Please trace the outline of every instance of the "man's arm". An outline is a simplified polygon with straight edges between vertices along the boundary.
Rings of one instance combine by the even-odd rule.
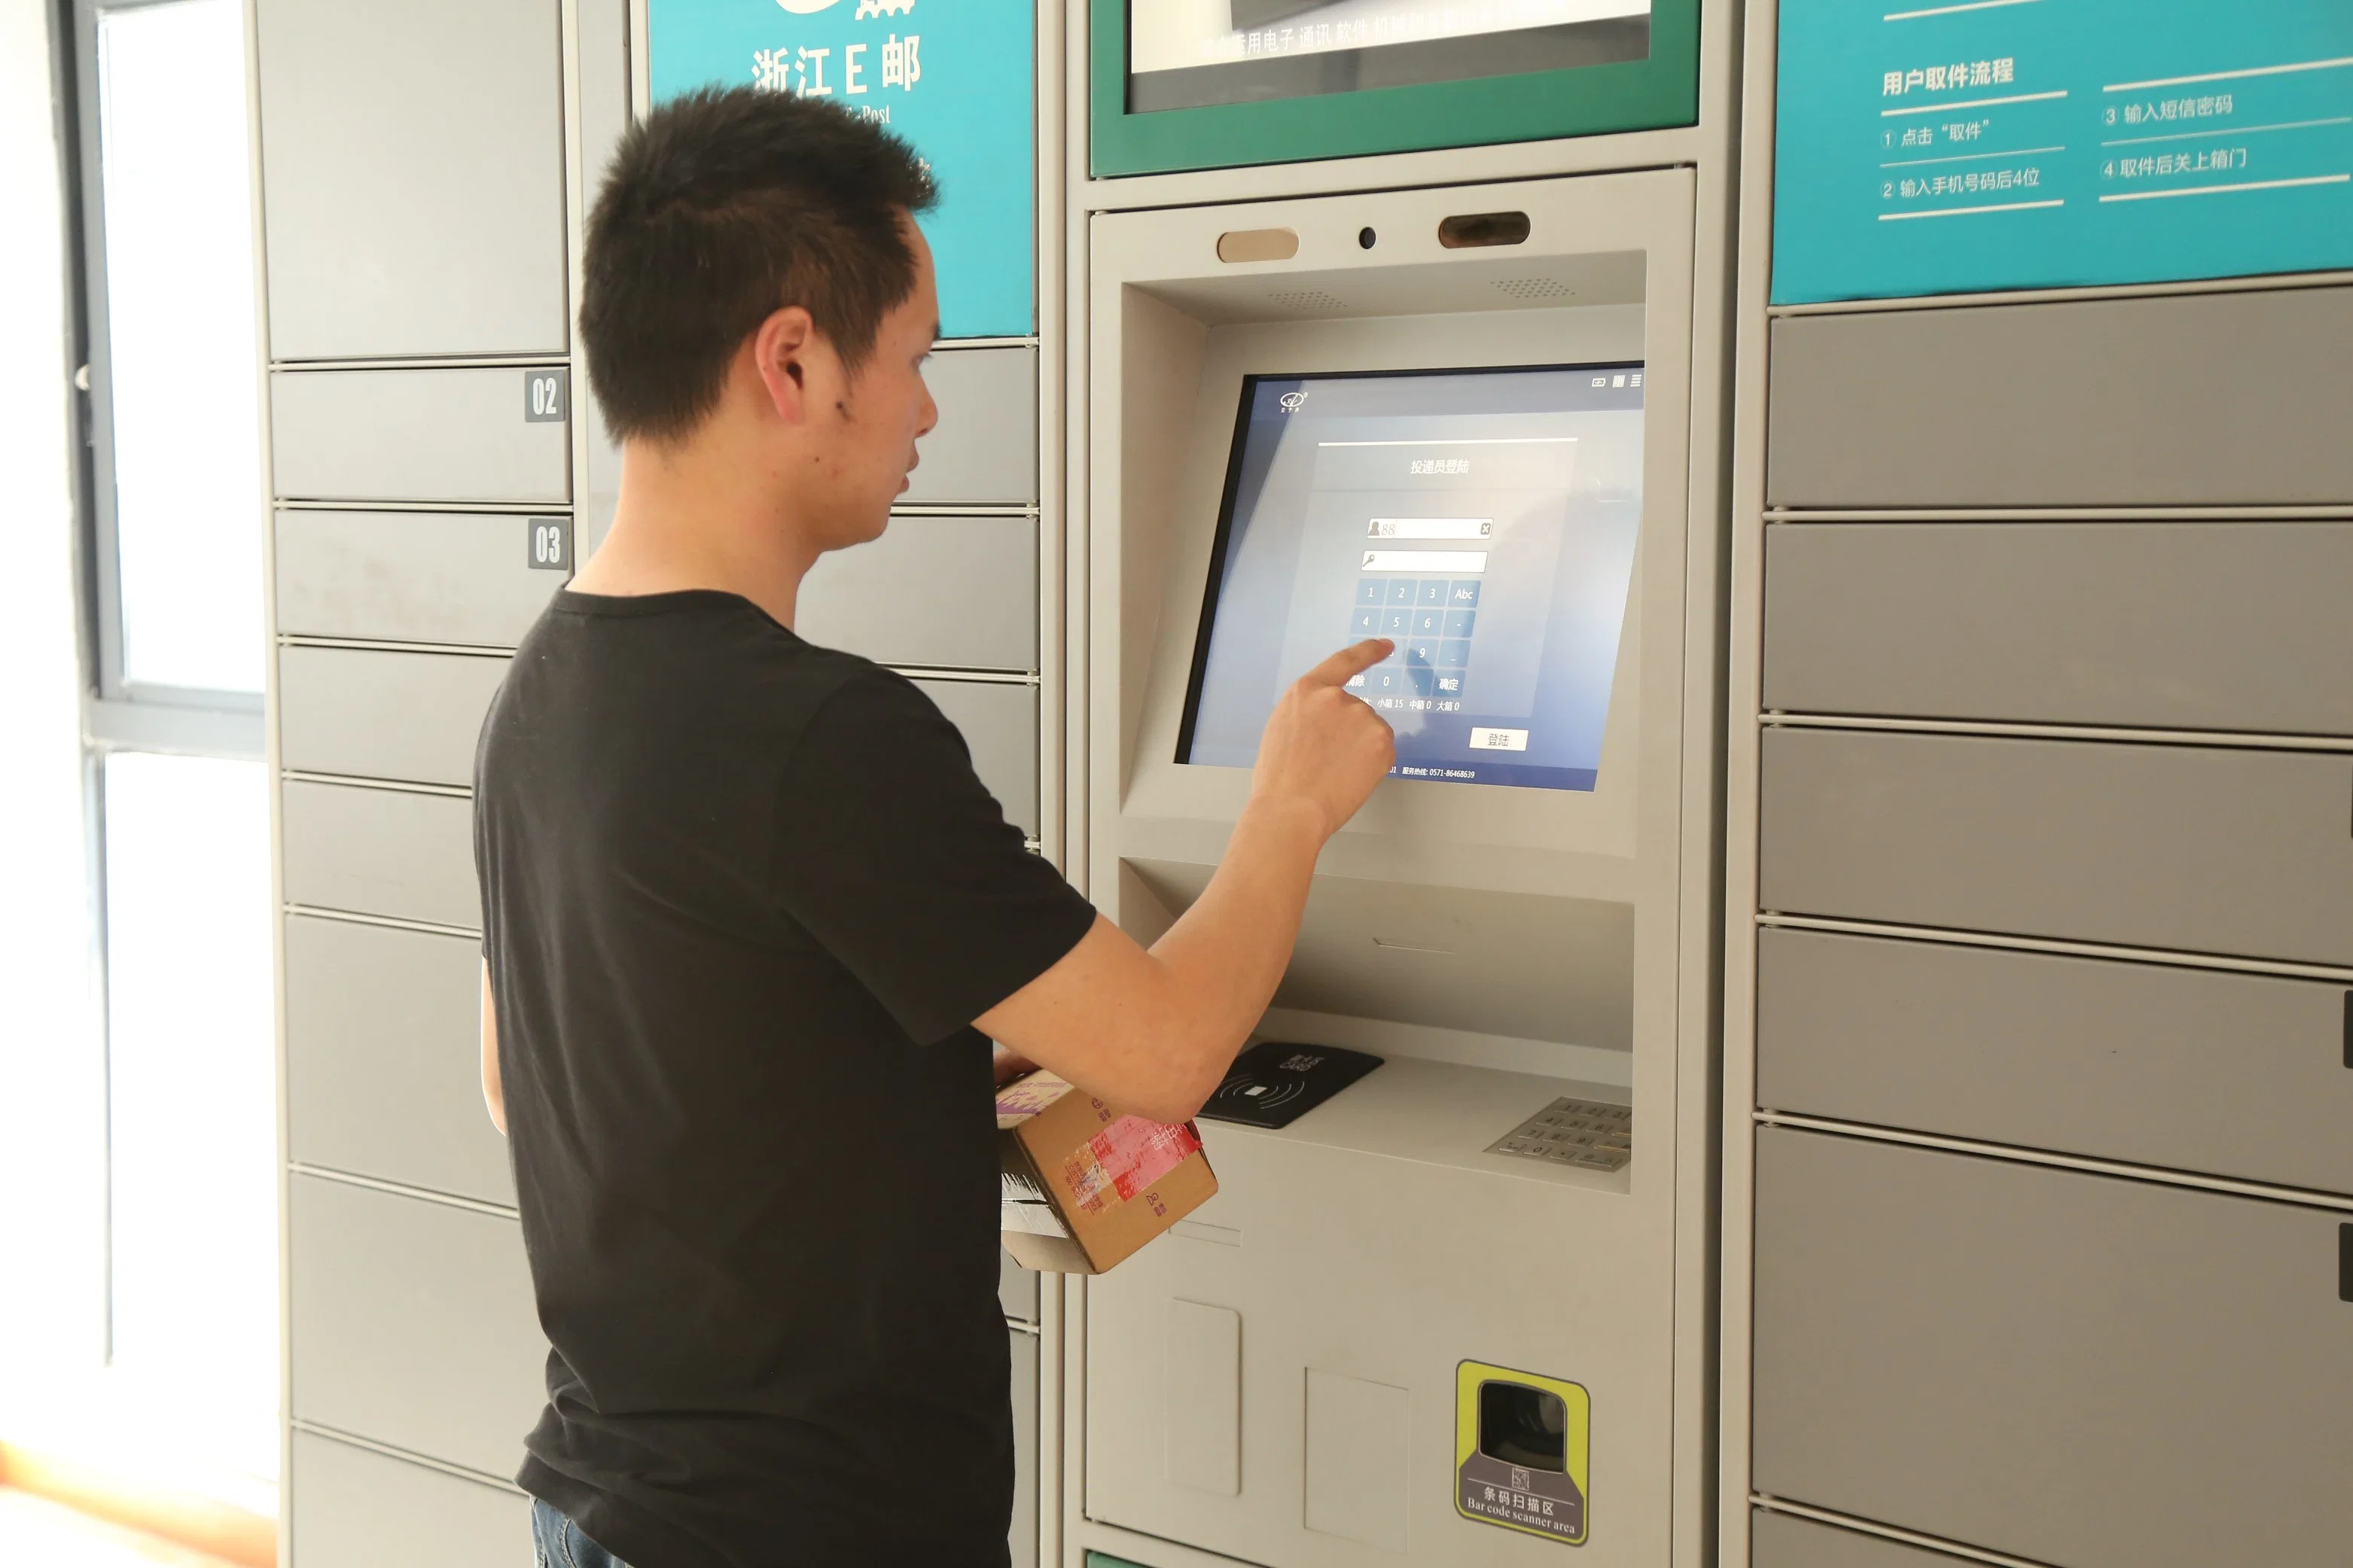
[[[1269,721],[1253,776],[1252,793],[1217,873],[1188,911],[1148,952],[1104,918],[1060,962],[975,1022],[989,1037],[1113,1104],[1155,1120],[1176,1121],[1191,1117],[1214,1090],[1273,995],[1291,958],[1317,856],[1325,841],[1360,807],[1394,760],[1394,735],[1375,711],[1343,689],[1347,679],[1387,656],[1392,645],[1377,638],[1337,653],[1291,688]]]
[[[498,1036],[489,968],[486,958],[481,966],[480,1005],[480,1073],[483,1095],[491,1120],[502,1136],[507,1130],[498,1056]]]

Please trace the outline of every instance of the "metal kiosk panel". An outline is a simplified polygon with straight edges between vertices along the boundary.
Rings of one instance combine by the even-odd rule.
[[[2345,1456],[2353,1447],[2353,1342],[2340,1275],[2344,1212],[1771,1127],[1757,1136],[1754,1489],[1768,1495],[2037,1562],[2082,1568],[2203,1568],[2219,1562],[2328,1568],[2342,1563]]]
[[[513,647],[569,575],[570,517],[282,510],[276,516],[277,630],[283,635]]]
[[[473,930],[480,927],[480,905],[472,857],[471,801],[463,796],[289,779],[281,784],[282,870],[285,898],[290,904]]]
[[[515,1201],[505,1141],[489,1121],[479,1088],[480,952],[470,939],[351,921],[290,914],[285,920],[286,1056],[289,1153],[298,1163],[500,1204]]]
[[[556,0],[257,0],[270,348],[278,361],[429,355],[561,353],[566,349],[561,8]]]
[[[1609,675],[1592,787],[1521,788],[1394,777],[1324,850],[1297,952],[1261,1031],[1266,1037],[1369,1050],[1385,1065],[1281,1131],[1202,1123],[1221,1191],[1182,1226],[1086,1288],[1084,1518],[1272,1568],[1335,1568],[1376,1555],[1453,1568],[1524,1563],[1555,1546],[1457,1511],[1456,1370],[1465,1360],[1522,1369],[1591,1390],[1596,1484],[1586,1568],[1656,1564],[1672,1552],[1676,1400],[1706,1374],[1678,1358],[1677,1320],[1706,1310],[1698,1278],[1674,1267],[1675,1226],[1706,1197],[1679,1177],[1678,1148],[1705,1135],[1699,1103],[1673,1087],[1685,1052],[1705,1050],[1705,1022],[1678,1006],[1679,977],[1709,921],[1682,907],[1684,858],[1708,828],[1678,807],[1713,759],[1683,721],[1687,669],[1709,668],[1710,618],[1686,598],[1714,552],[1688,495],[1693,178],[1669,172],[1097,216],[1089,239],[1089,885],[1099,906],[1140,941],[1155,940],[1201,890],[1249,795],[1249,769],[1177,761],[1245,378],[1643,366],[1641,437],[1594,459],[1590,479],[1641,500]],[[1563,1096],[1632,1108],[1631,1164],[1608,1173],[1493,1152],[1493,1143]],[[1451,218],[1502,211],[1525,217],[1522,242],[1482,250],[1444,244]],[[1274,259],[1220,260],[1223,235],[1277,226],[1297,242]],[[1348,605],[1333,601],[1333,646],[1347,641]]]
[[[516,1219],[299,1173],[290,1184],[292,1260],[290,1330],[292,1414],[299,1420],[369,1436],[405,1450],[498,1477],[512,1474],[545,1402],[543,1378],[546,1352]]]
[[[298,771],[456,786],[471,785],[475,749],[487,710],[510,666],[506,657],[297,646],[280,650],[280,719],[282,765]]]
[[[439,1568],[509,1568],[529,1552],[531,1502],[521,1491],[464,1478],[299,1429],[292,1434],[289,1496],[291,1568],[412,1568],[426,1563]]]

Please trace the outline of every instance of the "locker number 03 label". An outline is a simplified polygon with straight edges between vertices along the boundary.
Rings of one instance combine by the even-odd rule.
[[[527,422],[563,422],[568,416],[568,372],[562,369],[526,370],[524,376],[524,417]]]
[[[568,572],[573,569],[572,552],[572,520],[565,518],[530,518],[528,521],[528,564],[531,569]]]

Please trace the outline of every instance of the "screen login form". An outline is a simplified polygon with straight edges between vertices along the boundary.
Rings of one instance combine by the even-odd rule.
[[[1642,367],[1633,363],[1543,369],[1250,378],[1245,383],[1178,760],[1197,764],[1250,766],[1275,700],[1291,682],[1341,647],[1374,636],[1395,642],[1393,655],[1349,683],[1397,731],[1396,777],[1577,791],[1594,789],[1641,515]]]

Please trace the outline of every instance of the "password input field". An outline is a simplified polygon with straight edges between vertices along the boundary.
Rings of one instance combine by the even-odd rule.
[[[1406,573],[1466,575],[1483,573],[1487,559],[1486,551],[1368,550],[1363,552],[1362,571],[1372,573]]]

